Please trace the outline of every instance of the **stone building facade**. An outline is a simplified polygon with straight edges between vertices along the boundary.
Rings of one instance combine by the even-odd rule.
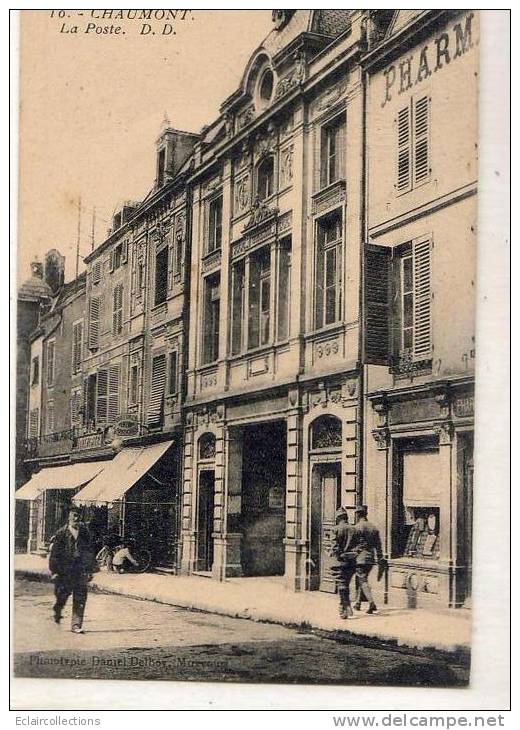
[[[288,589],[335,591],[329,552],[337,508],[367,504],[371,520],[380,528],[390,571],[376,587],[380,600],[415,605],[463,606],[470,603],[473,419],[478,17],[473,11],[349,10],[273,10],[273,30],[247,61],[238,89],[222,103],[219,115],[198,134],[177,131],[166,121],[157,143],[156,180],[146,200],[122,207],[107,238],[86,259],[81,366],[69,396],[81,403],[69,460],[102,465],[73,497],[103,529],[145,526],[158,545],[156,562],[187,574],[198,573],[222,580],[228,576],[282,576]],[[48,335],[35,334],[33,348],[46,350]],[[125,472],[139,474],[134,481],[119,478]]]

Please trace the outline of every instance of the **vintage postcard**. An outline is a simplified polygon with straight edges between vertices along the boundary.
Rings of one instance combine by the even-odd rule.
[[[19,15],[20,77],[16,407],[15,575],[13,669],[15,678],[146,680],[465,689],[471,681],[476,283],[480,17],[479,10],[300,10],[68,10],[22,10]]]

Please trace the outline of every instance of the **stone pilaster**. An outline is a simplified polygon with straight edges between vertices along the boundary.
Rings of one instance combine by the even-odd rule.
[[[302,538],[302,474],[301,470],[302,450],[302,430],[299,410],[292,410],[287,417],[287,461],[286,484],[286,537],[284,541],[285,549],[285,581],[286,587],[294,591],[304,590],[306,577],[306,562],[308,558],[308,542]],[[297,398],[297,392],[293,391],[293,398]]]

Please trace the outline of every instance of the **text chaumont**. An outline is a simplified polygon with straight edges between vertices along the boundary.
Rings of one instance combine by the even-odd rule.
[[[90,16],[95,19],[104,20],[136,20],[140,21],[145,20],[166,21],[185,20],[187,16],[192,10],[169,10],[165,9],[151,10],[149,9],[145,10],[119,9],[111,10],[95,9],[89,11]]]

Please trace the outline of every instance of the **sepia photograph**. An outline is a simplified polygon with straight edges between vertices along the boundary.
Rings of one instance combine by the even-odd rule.
[[[480,11],[467,9],[119,10],[20,10],[19,15],[19,153],[16,309],[16,370],[12,654],[14,678],[201,682],[466,689],[471,683],[476,332]]]

